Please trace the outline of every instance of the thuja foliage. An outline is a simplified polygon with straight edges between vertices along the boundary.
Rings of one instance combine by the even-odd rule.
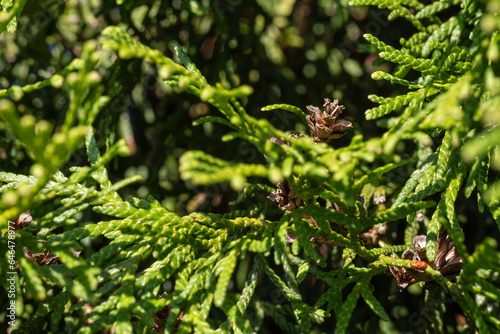
[[[353,331],[357,308],[364,302],[382,322],[391,322],[395,316],[378,293],[375,281],[382,276],[389,286],[425,288],[425,327],[435,332],[459,330],[443,320],[449,297],[457,304],[464,319],[460,329],[482,333],[498,333],[500,255],[495,237],[500,227],[499,152],[500,133],[498,112],[500,92],[498,18],[499,2],[457,1],[425,3],[416,1],[352,1],[350,5],[371,5],[390,10],[389,18],[409,21],[415,33],[394,47],[373,35],[363,35],[380,60],[393,64],[389,72],[375,71],[371,78],[402,86],[407,92],[396,96],[368,96],[376,104],[365,116],[386,130],[381,137],[358,132],[345,147],[334,143],[347,132],[356,130],[356,124],[343,120],[339,101],[318,101],[317,106],[291,105],[282,100],[261,109],[268,114],[280,109],[296,114],[307,131],[280,130],[244,106],[254,90],[249,86],[229,87],[207,80],[179,45],[171,45],[177,61],[140,42],[119,26],[108,26],[98,38],[84,43],[80,57],[44,81],[0,90],[0,120],[32,159],[29,175],[0,171],[2,249],[8,249],[7,236],[15,229],[15,269],[10,268],[7,255],[2,261],[1,281],[8,292],[7,273],[16,270],[15,294],[18,332],[96,332],[110,329],[117,333],[164,331],[169,333],[256,332],[278,328],[292,334],[326,329],[321,324],[334,324],[336,334]],[[128,61],[139,59],[156,66],[160,84],[173,87],[180,100],[188,93],[215,107],[220,113],[195,119],[193,127],[217,122],[231,129],[220,141],[247,140],[265,157],[265,163],[229,162],[199,150],[185,151],[180,160],[181,179],[197,185],[228,183],[240,193],[229,213],[195,212],[185,215],[166,209],[156,198],[123,198],[119,192],[141,177],[137,176],[112,181],[109,176],[110,163],[129,153],[127,143],[98,128],[96,120],[110,101],[119,96],[124,81],[119,68]],[[60,127],[17,109],[16,102],[26,95],[49,86],[64,91],[69,101]],[[7,13],[0,28],[15,32],[14,19],[24,2],[20,1],[11,6],[2,1],[2,8]],[[73,154],[83,144],[89,163],[62,169]],[[467,224],[483,225],[488,234],[479,236],[477,243],[466,243],[472,237],[463,232]],[[474,201],[472,212],[482,218],[464,225],[459,206]],[[237,268],[243,262],[250,263],[241,289],[233,286]],[[80,222],[81,213],[91,210],[94,220]],[[270,291],[283,297],[279,304],[264,294]],[[408,177],[396,177],[403,167],[412,171]],[[89,244],[99,245],[91,251],[84,251]],[[201,11],[206,3],[193,1]]]

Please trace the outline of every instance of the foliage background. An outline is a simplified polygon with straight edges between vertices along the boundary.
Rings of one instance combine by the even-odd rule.
[[[347,146],[355,135],[362,134],[367,139],[383,135],[384,129],[365,119],[365,110],[375,107],[367,95],[394,96],[404,92],[404,88],[381,81],[371,80],[369,75],[378,70],[393,71],[392,65],[377,58],[377,50],[360,36],[370,33],[387,44],[399,47],[400,38],[409,38],[414,32],[410,23],[400,18],[390,22],[386,20],[389,11],[372,7],[350,7],[347,1],[232,1],[125,1],[121,5],[111,1],[27,1],[21,15],[17,20],[17,32],[0,34],[0,85],[4,88],[28,85],[50,77],[84,54],[84,42],[98,38],[106,26],[117,25],[142,43],[170,57],[176,57],[168,43],[178,42],[211,85],[219,82],[227,89],[244,84],[252,86],[255,93],[241,100],[250,116],[268,119],[277,129],[294,132],[308,132],[295,114],[280,110],[264,113],[259,110],[265,105],[284,103],[301,107],[322,104],[323,98],[338,98],[346,107],[343,117],[356,125],[345,137],[330,143],[335,148]],[[188,150],[201,150],[222,160],[266,164],[266,159],[254,146],[240,139],[222,143],[220,138],[231,130],[214,122],[193,128],[192,121],[203,115],[218,115],[218,110],[190,94],[174,94],[174,90],[157,79],[157,67],[140,59],[119,60],[103,74],[103,82],[118,81],[121,87],[94,122],[97,143],[102,152],[119,138],[124,138],[132,152],[129,157],[115,157],[108,166],[109,178],[113,183],[134,175],[141,175],[143,179],[120,190],[122,198],[154,196],[168,209],[182,215],[197,211],[223,213],[234,210],[228,203],[238,198],[229,183],[201,186],[180,179],[179,158]],[[419,287],[399,293],[390,277],[379,275],[373,279],[374,293],[390,316],[390,322],[383,322],[363,303],[359,302],[350,322],[349,332],[366,332],[375,329],[383,333],[418,332],[426,328],[423,294]],[[16,104],[19,112],[62,126],[69,103],[67,91],[49,86],[17,97]],[[500,235],[490,214],[477,212],[475,193],[470,199],[460,198],[456,204],[457,214],[464,229],[467,251],[473,252],[486,235],[498,240]],[[4,123],[0,123],[0,171],[29,175],[32,171],[32,160]],[[459,331],[462,312],[457,304],[449,302],[441,316],[451,332]],[[261,281],[259,297],[280,306],[284,301],[277,289],[267,281]],[[85,148],[80,147],[60,169],[66,173],[71,167],[89,164]],[[248,258],[237,266],[234,283],[239,290],[243,287],[249,267]],[[77,216],[78,225],[103,219],[101,214],[83,209]],[[389,176],[395,184],[404,183],[414,169],[404,166]],[[395,243],[403,243],[404,226],[393,224],[389,233]],[[88,245],[84,252],[89,256],[108,242],[103,239]],[[337,321],[332,317],[314,329],[318,332],[328,332]],[[408,141],[397,148],[402,156],[411,155],[415,147]],[[20,318],[26,320],[36,310],[37,302],[31,300]],[[275,332],[278,327],[271,321],[265,321],[261,332]],[[460,8],[456,6],[440,14],[443,20],[456,14]],[[278,220],[282,213],[275,208],[266,218]],[[251,203],[247,200],[236,208],[243,209]],[[106,87],[104,93],[112,96],[110,87]],[[8,298],[2,293],[2,305]],[[497,178],[492,172],[490,180]],[[262,194],[259,200],[267,200]]]
[[[192,13],[182,1],[174,1],[170,4],[155,2],[150,6],[138,3],[120,6],[93,1],[81,3],[70,1],[42,1],[35,4],[27,3],[19,20],[17,34],[2,34],[5,56],[2,60],[2,84],[5,89],[12,83],[23,85],[35,82],[58,72],[73,59],[80,55],[83,43],[88,39],[97,38],[104,27],[113,24],[126,28],[143,43],[172,57],[168,43],[179,42],[209,82],[220,82],[229,87],[250,83],[255,92],[247,102],[247,108],[252,115],[269,118],[275,127],[282,130],[293,130],[298,122],[293,114],[283,112],[273,115],[259,112],[263,106],[282,102],[299,106],[322,104],[324,97],[338,98],[346,107],[345,117],[361,125],[354,131],[362,131],[370,136],[377,134],[373,122],[365,122],[364,111],[373,105],[365,97],[369,94],[382,94],[389,88],[376,81],[368,80],[369,74],[379,68],[371,66],[374,54],[360,52],[358,45],[362,33],[372,29],[389,44],[403,37],[396,33],[410,27],[404,20],[397,25],[383,21],[388,12],[366,7],[347,7],[347,1],[297,2],[278,2],[267,7],[257,2],[215,1],[207,14]],[[202,148],[209,153],[226,160],[243,159],[249,162],[261,162],[265,159],[249,144],[243,141],[225,144],[227,149],[219,150],[219,139],[228,129],[216,123],[208,129],[196,129],[191,126],[191,121],[204,113],[216,114],[215,110],[189,95],[177,96],[156,81],[154,67],[137,60],[127,62],[123,76],[132,80],[122,80],[122,93],[111,102],[107,114],[113,127],[124,113],[132,125],[124,124],[136,142],[138,153],[120,162],[115,178],[120,179],[137,171],[148,173],[141,183],[141,198],[150,194],[157,198],[164,198],[168,208],[185,208],[192,195],[178,177],[176,161],[185,150]],[[56,90],[47,89],[21,100],[27,109],[33,109],[39,117],[60,122],[66,106],[63,94]],[[211,209],[227,212],[227,207],[215,208],[210,204],[217,194],[224,194],[228,189],[213,189],[204,204]],[[2,159],[6,171],[24,165],[21,155],[18,159]],[[349,142],[352,133],[335,145],[342,146]],[[69,163],[79,165],[79,159]],[[195,131],[204,133],[197,136]],[[215,201],[222,204],[227,201]]]

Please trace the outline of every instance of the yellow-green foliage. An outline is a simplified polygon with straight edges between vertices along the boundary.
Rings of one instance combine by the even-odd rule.
[[[178,44],[171,45],[181,64],[136,40],[118,26],[107,26],[98,41],[85,43],[81,57],[47,80],[34,84],[0,91],[0,118],[26,149],[34,163],[29,176],[0,172],[2,198],[0,216],[2,236],[7,234],[7,221],[30,209],[50,203],[53,210],[16,234],[20,273],[16,290],[19,313],[27,299],[40,302],[31,320],[20,325],[20,331],[29,332],[39,319],[50,315],[50,331],[57,333],[60,318],[72,316],[79,333],[91,333],[112,327],[115,333],[149,332],[155,325],[152,317],[166,305],[171,306],[165,325],[166,332],[255,332],[267,315],[285,332],[306,333],[329,317],[337,318],[335,333],[345,333],[360,297],[384,322],[391,318],[374,294],[373,278],[387,272],[388,265],[411,269],[410,261],[388,256],[409,248],[412,238],[421,231],[427,232],[427,257],[432,261],[436,255],[436,239],[440,229],[446,229],[463,259],[464,269],[455,284],[430,267],[425,270],[459,305],[471,324],[480,333],[500,332],[500,321],[489,309],[498,311],[500,259],[497,241],[487,236],[470,252],[464,242],[465,235],[454,207],[458,195],[471,196],[476,190],[479,210],[489,210],[497,224],[488,228],[500,228],[500,182],[493,179],[500,164],[498,114],[500,89],[498,19],[494,10],[499,2],[453,1],[424,4],[417,1],[351,1],[352,5],[374,5],[392,10],[389,19],[404,18],[412,24],[416,33],[397,49],[369,34],[363,35],[378,51],[380,57],[396,66],[394,73],[374,72],[372,78],[406,86],[408,93],[392,97],[368,96],[377,106],[365,112],[368,120],[390,115],[379,123],[388,127],[381,137],[354,136],[349,145],[339,148],[304,137],[294,137],[291,132],[276,129],[268,120],[251,117],[240,100],[252,95],[252,87],[245,85],[232,89],[208,82]],[[198,212],[183,216],[166,209],[154,198],[125,200],[116,192],[139,178],[134,177],[113,183],[108,177],[107,165],[114,157],[128,153],[123,139],[104,150],[98,146],[91,126],[99,112],[116,92],[101,85],[99,59],[140,59],[158,65],[158,79],[174,88],[176,93],[187,92],[216,107],[221,115],[198,118],[193,126],[216,121],[234,130],[220,140],[245,139],[267,157],[267,164],[230,163],[200,151],[188,151],[180,158],[180,171],[182,179],[200,185],[228,182],[241,196],[234,204],[268,193],[273,185],[286,180],[305,204],[273,220],[262,218],[269,205],[256,202],[253,207],[224,215]],[[66,90],[70,98],[64,124],[56,129],[46,121],[23,115],[16,109],[15,97],[49,85]],[[379,223],[406,224],[404,242],[392,245],[386,242],[364,243],[360,235]],[[47,250],[59,256],[62,265],[41,267],[21,256],[24,245],[33,252]],[[263,276],[277,288],[287,301],[284,306],[274,305],[255,296]],[[58,227],[89,206],[101,221],[59,232]],[[236,267],[247,256],[253,260],[242,291],[227,289]],[[90,166],[74,166],[65,174],[58,170],[78,146],[85,143]],[[88,257],[74,257],[72,251],[79,250],[85,238],[101,236],[110,242]],[[301,285],[308,274],[327,285],[314,302],[303,297]],[[321,243],[330,246],[343,257],[340,268],[329,267],[330,258],[319,251]],[[279,108],[297,114],[307,127],[304,106],[276,105],[261,108],[270,114]],[[384,175],[406,165],[413,169],[409,178],[396,184]],[[397,145],[403,141],[416,146],[408,158],[397,152]],[[391,198],[383,208],[372,203],[377,191]],[[458,12],[446,20],[437,14],[451,6]],[[171,293],[162,295],[164,281],[175,281]],[[439,313],[430,315],[431,325],[439,332]],[[278,145],[269,141],[271,137],[283,138],[288,144]],[[7,267],[2,265],[1,280],[6,285]],[[293,245],[287,241],[287,235],[298,235]],[[416,220],[417,213],[425,213],[427,220]],[[87,302],[94,306],[92,311],[85,313]],[[2,238],[0,246],[6,249],[6,238]],[[416,79],[404,79],[411,72]],[[478,297],[487,300],[478,306]],[[251,310],[256,317],[245,316]]]

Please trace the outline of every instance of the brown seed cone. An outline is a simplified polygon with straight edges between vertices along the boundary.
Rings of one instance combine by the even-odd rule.
[[[38,253],[32,253],[26,248],[28,247],[23,247],[23,251],[25,256],[30,260],[40,265],[42,265],[61,264],[61,263],[58,256],[53,254],[46,250]]]
[[[459,256],[452,240],[445,230],[441,230],[438,235],[436,242],[436,257],[434,261],[428,261],[426,254],[426,235],[421,235],[415,236],[413,240],[413,244],[417,254],[421,261],[425,261],[434,269],[439,271],[445,277],[451,280],[455,279],[459,275],[463,265],[463,260],[461,256]]]
[[[31,253],[27,247],[23,247],[23,252],[26,258],[42,266],[46,265],[61,264],[61,262],[58,255],[51,253],[47,250],[41,252],[35,253]],[[81,252],[82,251],[72,251],[73,257],[79,257]],[[19,264],[16,264],[16,268],[20,269],[21,268]],[[37,240],[40,242],[45,242],[45,240]]]
[[[442,275],[451,280],[454,280],[460,273],[463,266],[463,258],[459,256],[453,242],[450,237],[445,230],[441,230],[437,237],[436,256],[435,260],[429,264],[435,269],[439,270]]]
[[[403,254],[403,259],[421,261],[425,261],[429,266],[438,271],[449,280],[454,281],[460,273],[463,266],[463,258],[459,256],[452,240],[445,230],[441,230],[438,235],[436,243],[436,257],[434,261],[429,261],[426,255],[426,235],[418,235],[414,237],[413,244],[415,251],[410,249]],[[440,288],[425,272],[425,270],[417,268],[411,269],[398,268],[389,266],[391,273],[395,276],[397,286],[402,290],[412,283],[420,281],[427,282],[426,287],[433,289]],[[406,275],[410,275],[414,282],[408,282]]]
[[[391,273],[396,279],[396,284],[399,290],[401,291],[408,287],[410,285],[416,282],[414,278],[409,274],[405,268],[396,267],[392,266],[388,266]],[[403,259],[413,260],[415,255],[415,254],[412,250],[408,250],[403,253]]]
[[[22,213],[18,218],[14,220],[14,229],[17,230],[24,228],[33,222],[33,219],[29,211]]]
[[[271,200],[277,203],[279,208],[282,210],[290,211],[302,205],[302,201],[301,201],[300,197],[296,196],[295,190],[289,186],[287,182],[282,183],[278,183],[277,190],[271,192],[271,194],[267,197]]]
[[[372,227],[366,232],[360,234],[360,242],[364,245],[375,244],[379,242],[380,240],[384,240],[386,237],[387,225],[388,224],[384,223],[382,224],[376,225]]]
[[[339,105],[337,98],[332,102],[328,99],[325,98],[325,104],[324,102],[325,111],[321,112],[319,108],[311,105],[306,107],[311,114],[306,116],[307,121],[310,128],[312,137],[315,142],[327,142],[333,139],[342,137],[348,129],[352,128],[352,124],[345,120],[337,120],[337,117],[341,114],[343,109],[345,109],[343,105]]]

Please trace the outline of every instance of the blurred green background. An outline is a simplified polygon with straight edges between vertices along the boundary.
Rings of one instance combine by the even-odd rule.
[[[243,104],[251,116],[268,118],[277,129],[297,133],[308,133],[295,115],[284,111],[265,113],[259,110],[266,105],[281,103],[295,105],[305,110],[306,105],[322,106],[324,98],[337,98],[346,108],[342,117],[354,123],[354,130],[330,145],[344,147],[354,135],[361,133],[367,138],[383,134],[383,129],[364,119],[364,111],[374,106],[366,97],[370,94],[393,96],[404,91],[401,87],[370,79],[370,74],[377,70],[390,70],[389,64],[378,61],[375,50],[362,39],[362,33],[370,33],[388,44],[398,47],[400,38],[411,36],[414,31],[409,23],[401,19],[387,22],[388,11],[363,7],[350,7],[347,0],[288,1],[284,0],[152,1],[124,1],[120,6],[113,1],[90,0],[86,1],[69,0],[65,1],[28,1],[18,22],[16,34],[0,33],[0,89],[31,84],[49,77],[80,56],[83,42],[97,38],[107,25],[118,25],[143,43],[173,58],[169,44],[175,42],[181,45],[211,84],[218,82],[228,88],[246,84],[254,87],[254,93]],[[143,175],[143,180],[126,188],[122,193],[124,198],[133,196],[143,198],[151,195],[169,209],[181,214],[197,211],[224,213],[232,210],[228,203],[238,196],[227,184],[199,187],[179,180],[178,159],[186,150],[201,150],[224,160],[252,163],[265,163],[265,159],[250,143],[240,140],[222,143],[220,138],[231,129],[215,123],[194,127],[191,122],[202,115],[219,113],[213,107],[187,94],[178,94],[157,79],[157,68],[141,60],[119,60],[111,67],[104,57],[100,68],[106,93],[117,88],[106,85],[114,76],[121,85],[121,91],[101,113],[94,126],[102,149],[120,138],[125,138],[132,152],[130,157],[116,159],[108,169],[112,182],[137,174]],[[419,302],[424,298],[418,285],[400,294],[391,276],[374,278],[375,294],[391,316],[391,322],[384,323],[361,301],[351,319],[350,332],[419,333],[426,331],[425,314]],[[62,124],[68,101],[67,91],[49,87],[19,96],[17,104],[20,112]],[[29,175],[30,159],[11,133],[0,122],[0,170]],[[66,167],[88,165],[86,151],[82,148],[71,157]],[[460,310],[451,300],[443,317],[460,320]],[[311,288],[307,303],[314,303],[318,294],[318,284],[309,281]],[[285,302],[270,287],[268,299],[276,303]],[[393,175],[395,182],[404,182],[412,170]],[[462,203],[462,219],[467,220],[468,204]],[[322,328],[327,333],[334,322],[331,318]],[[277,330],[269,323],[263,332]],[[82,220],[93,220],[91,211]],[[248,262],[239,264],[243,273]],[[477,214],[473,208],[468,214]]]
[[[389,43],[396,43],[410,27],[404,20],[392,23],[385,22],[388,11],[349,7],[346,1],[222,1],[127,2],[119,7],[111,1],[49,1],[27,2],[15,34],[5,33],[1,34],[0,84],[3,89],[16,84],[22,86],[50,77],[79,56],[84,42],[98,37],[103,28],[109,25],[119,25],[143,43],[170,56],[174,55],[168,45],[174,41],[182,46],[210,83],[219,82],[227,88],[247,84],[254,88],[254,93],[244,104],[250,115],[267,118],[279,129],[296,133],[306,133],[306,129],[293,114],[283,111],[267,113],[259,111],[263,106],[279,103],[293,104],[304,109],[306,105],[322,106],[324,98],[337,98],[346,108],[343,116],[355,124],[355,130],[332,145],[345,146],[354,134],[362,132],[367,137],[379,134],[373,123],[364,121],[364,111],[374,105],[365,97],[369,94],[395,94],[394,87],[370,79],[370,73],[380,68],[373,64],[376,57],[361,36],[365,32],[371,32]],[[220,124],[206,124],[197,128],[190,125],[193,120],[205,114],[217,114],[213,107],[185,94],[175,95],[171,88],[158,81],[155,67],[138,60],[120,61],[119,66],[102,73],[105,80],[114,75],[121,76],[122,91],[108,106],[95,125],[98,134],[103,129],[117,137],[125,137],[133,151],[133,156],[116,163],[113,177],[118,180],[128,175],[141,174],[145,179],[131,191],[142,197],[150,195],[163,200],[164,205],[181,213],[202,209],[217,212],[226,212],[229,188],[218,186],[197,189],[180,181],[177,169],[179,156],[186,150],[201,149],[222,159],[261,163],[265,159],[249,144],[240,140],[220,144],[220,137],[229,130]],[[67,105],[67,92],[48,87],[22,96],[19,110],[61,124]],[[0,128],[1,134],[0,166],[3,170],[27,174],[30,162],[4,128]],[[74,156],[69,165],[86,164],[84,150]]]

